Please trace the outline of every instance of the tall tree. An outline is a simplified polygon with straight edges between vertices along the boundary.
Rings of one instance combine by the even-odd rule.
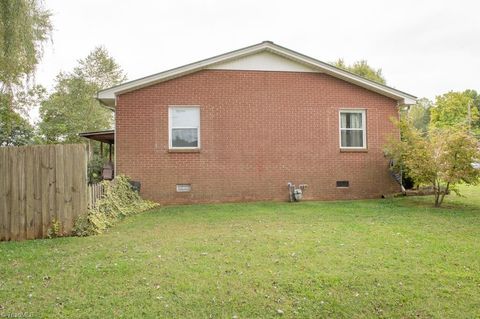
[[[473,99],[473,103],[474,105],[479,111],[480,113],[480,95],[476,90],[470,89],[468,89],[463,92]]]
[[[412,105],[408,110],[407,115],[413,126],[418,130],[424,134],[428,131],[428,127],[430,120],[430,110],[433,104],[428,98],[422,98],[417,100],[416,104]]]
[[[28,144],[31,142],[34,135],[34,129],[30,123],[18,113],[13,111],[9,107],[9,100],[8,96],[4,95],[0,95],[0,146],[19,146]]]
[[[94,97],[97,91],[121,83],[127,78],[121,68],[103,47],[97,47],[84,59],[78,61],[78,66],[70,73],[61,73],[57,76],[55,90],[41,105],[40,110],[41,121],[39,127],[41,135],[47,143],[73,143],[81,141],[77,133],[85,131],[93,131],[107,129],[112,126],[112,112],[101,105]]]
[[[472,119],[472,127],[474,131],[478,138],[480,138],[480,95],[476,90],[470,89],[464,90],[464,94],[466,94],[472,98],[473,105],[471,105],[471,109],[476,108],[478,112],[479,116],[478,116],[476,121]]]
[[[376,69],[368,65],[368,63],[366,60],[362,60],[355,62],[351,65],[347,65],[343,59],[339,59],[331,64],[336,67],[340,68],[355,74],[365,78],[381,84],[386,84],[386,80],[382,74],[382,69]]]
[[[430,126],[433,128],[439,128],[456,126],[460,126],[467,128],[478,129],[479,121],[479,110],[475,104],[476,92],[472,90],[468,90],[463,92],[449,92],[436,97],[435,106],[431,108],[431,117]],[[470,108],[470,114],[469,111],[469,106]]]
[[[39,105],[44,98],[46,92],[45,88],[39,85],[36,85],[30,88],[27,88],[23,91],[20,90],[16,92],[16,97],[12,100],[8,94],[0,94],[0,146],[19,146],[29,144],[35,142],[35,129],[29,122],[27,118],[28,116],[27,112],[32,105]]]
[[[43,53],[43,45],[49,38],[52,27],[50,19],[50,12],[43,7],[42,0],[0,0],[0,110],[2,132],[0,136],[0,145],[17,145],[27,142],[26,135],[22,133],[18,139],[19,133],[31,130],[31,126],[21,115],[26,113],[29,105],[17,100],[29,94],[31,80]]]

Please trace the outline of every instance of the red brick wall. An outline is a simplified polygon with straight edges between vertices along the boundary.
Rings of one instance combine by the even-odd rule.
[[[142,196],[163,203],[263,200],[288,200],[287,182],[308,184],[305,199],[347,199],[380,197],[384,193],[399,191],[399,186],[388,174],[388,162],[383,155],[382,149],[389,135],[399,136],[389,118],[398,116],[396,101],[324,74],[285,72],[206,70],[121,95],[117,99],[116,124],[116,157],[117,173],[126,175],[142,183]],[[201,114],[201,151],[197,153],[168,153],[168,105],[199,105]],[[363,108],[367,110],[367,152],[340,152],[338,111],[342,108]],[[192,184],[192,191],[188,193],[176,193],[176,184]],[[336,180],[350,180],[350,187],[346,189],[336,188]]]

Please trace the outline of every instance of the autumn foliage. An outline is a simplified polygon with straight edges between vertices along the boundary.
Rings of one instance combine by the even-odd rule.
[[[408,120],[402,120],[396,122],[402,133],[402,140],[392,138],[386,147],[386,153],[396,164],[396,169],[401,169],[409,176],[414,179],[417,184],[433,186],[436,207],[441,205],[445,196],[449,191],[458,192],[456,185],[460,183],[475,184],[479,182],[480,170],[474,168],[472,164],[480,160],[480,153],[478,149],[478,140],[474,137],[464,128],[457,126],[431,129],[427,135],[423,134],[412,126]]]

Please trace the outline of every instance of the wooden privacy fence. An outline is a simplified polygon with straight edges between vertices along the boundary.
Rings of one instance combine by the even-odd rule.
[[[88,208],[92,208],[96,207],[97,203],[98,200],[103,197],[104,191],[104,187],[102,183],[97,183],[93,184],[89,184],[88,187]]]
[[[0,147],[0,240],[17,240],[47,237],[49,228],[54,220],[58,221],[64,234],[71,232],[75,218],[79,215],[87,211],[87,154],[85,145],[79,144],[72,145],[50,145],[15,147]]]

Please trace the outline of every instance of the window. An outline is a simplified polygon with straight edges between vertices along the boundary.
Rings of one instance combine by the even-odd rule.
[[[353,149],[357,148],[366,149],[366,131],[365,110],[340,110],[340,148]]]
[[[195,149],[200,147],[200,111],[199,107],[193,106],[173,106],[169,108],[169,148],[174,149]]]

